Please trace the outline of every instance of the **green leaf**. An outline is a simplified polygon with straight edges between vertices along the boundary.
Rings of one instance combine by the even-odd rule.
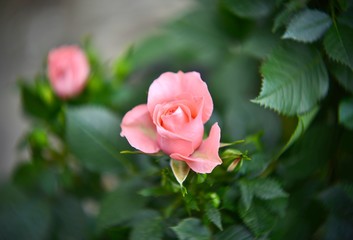
[[[60,240],[73,239],[83,239],[87,238],[86,234],[88,229],[86,227],[88,222],[85,214],[83,211],[80,201],[72,197],[67,196],[63,196],[55,200],[53,210],[55,218],[55,222],[54,231],[56,234],[56,239]]]
[[[272,179],[265,178],[267,179],[255,179],[250,181],[250,187],[252,188],[254,195],[261,199],[267,200],[271,199],[287,197],[288,195],[289,194],[285,193],[277,181],[276,181]]]
[[[261,18],[266,16],[271,13],[275,5],[275,1],[271,0],[254,0],[250,1],[246,0],[223,0],[223,2],[230,11],[236,15],[243,18]]]
[[[324,45],[326,52],[330,58],[341,63],[346,65],[353,70],[353,29],[349,27],[338,22],[331,27],[325,35],[324,41]]]
[[[244,205],[246,210],[248,210],[251,206],[252,201],[254,194],[253,190],[249,181],[245,179],[241,180],[240,180],[238,184],[240,189],[241,197],[241,199]]]
[[[236,225],[228,228],[216,235],[215,238],[217,240],[235,240],[233,239],[240,240],[252,240],[254,239],[250,232],[244,227],[240,225]]]
[[[52,96],[53,94],[50,89],[49,84],[42,81],[37,81],[37,87],[29,85],[22,81],[19,83],[21,98],[22,107],[24,112],[30,116],[43,119],[47,121],[53,119],[57,114],[60,110],[60,106],[58,101],[54,101]],[[43,95],[39,94],[42,92],[38,89],[44,89],[45,94]],[[48,101],[45,96],[48,95],[47,93],[48,91],[50,96]]]
[[[259,202],[252,204],[252,205],[248,210],[241,204],[239,204],[239,209],[238,209],[240,217],[241,217],[244,222],[250,229],[254,234],[257,237],[266,234],[271,231],[271,230],[274,226],[276,222],[277,217],[272,214]]]
[[[272,51],[278,44],[280,40],[280,36],[277,35],[272,33],[270,28],[268,27],[270,26],[264,25],[266,26],[262,26],[255,28],[253,32],[247,37],[242,45],[242,49],[244,52],[262,60],[263,59],[269,55]]]
[[[313,42],[319,39],[325,32],[329,28],[332,23],[330,17],[326,13],[316,10],[307,9],[302,11],[293,17],[287,28],[286,32],[284,33],[283,38],[287,39],[291,39],[304,42]]]
[[[124,149],[128,148],[121,137],[119,139],[120,125],[120,119],[115,116],[115,115],[105,108],[93,106],[86,106],[82,107],[72,107],[67,109],[67,122],[66,135],[68,146],[83,165],[93,171],[123,171],[123,166],[122,164],[123,158],[119,152]]]
[[[177,235],[180,240],[210,240],[211,238],[211,234],[208,228],[207,228],[203,225],[202,224],[200,220],[196,218],[186,218],[181,221],[177,226],[172,227],[172,229]]]
[[[347,128],[351,130],[353,130],[353,98],[349,98],[351,99],[346,99],[341,101],[339,107],[339,122]]]
[[[158,240],[162,239],[163,235],[163,223],[162,219],[160,215],[157,211],[151,210],[144,210],[146,211],[141,211],[136,217],[136,221],[133,226],[131,234],[129,239],[134,240]]]
[[[350,197],[346,194],[341,185],[336,185],[334,186],[329,188],[320,193],[319,198],[326,208],[334,215],[347,220],[353,221],[353,202]]]
[[[13,186],[3,186],[0,192],[1,199],[0,200],[0,239],[18,240],[25,239],[37,240],[48,239],[50,230],[51,220],[51,213],[49,204],[45,200],[34,198],[29,198]]]
[[[190,170],[190,168],[184,161],[180,161],[172,159],[170,159],[170,165],[173,173],[178,182],[182,187],[183,183],[188,175]]]
[[[329,83],[328,74],[320,53],[316,50],[303,44],[291,42],[287,42],[274,51],[272,55],[264,63],[261,68],[261,72],[263,76],[262,88],[259,96],[252,101],[261,105],[275,110],[285,115],[293,115],[302,114],[312,109],[317,103],[321,99],[327,94]]]
[[[301,4],[298,4],[298,1],[291,1],[286,4],[284,10],[283,10],[277,14],[274,18],[274,22],[273,24],[272,31],[275,32],[280,28],[284,26],[289,24],[290,21],[296,12],[297,12],[302,8]],[[304,3],[303,3],[304,5],[306,4]]]
[[[344,65],[337,63],[333,63],[329,68],[337,81],[338,81],[340,85],[346,89],[348,91],[353,94],[353,70],[348,67]]]
[[[208,204],[206,207],[206,214],[209,220],[213,223],[221,230],[223,230],[221,219],[221,216],[220,211],[211,204]]]
[[[141,187],[141,183],[138,181],[129,181],[122,184],[113,192],[109,193],[103,200],[101,204],[100,212],[97,219],[97,231],[99,232],[107,228],[121,224],[133,218],[140,210],[144,205],[146,199],[136,193]]]
[[[298,115],[298,121],[297,126],[295,130],[286,144],[281,150],[277,156],[277,158],[289,148],[295,142],[302,136],[307,129],[308,128],[315,117],[317,115],[319,108],[316,106],[310,111],[301,115]]]
[[[255,196],[263,200],[267,200],[279,198],[283,198],[288,196],[288,194],[284,192],[280,185],[274,180],[270,179],[266,179],[260,178],[262,179],[256,179],[250,180],[244,179],[240,180],[238,184],[240,189],[241,196],[241,200],[243,204],[246,211],[249,210],[252,205],[254,195]]]

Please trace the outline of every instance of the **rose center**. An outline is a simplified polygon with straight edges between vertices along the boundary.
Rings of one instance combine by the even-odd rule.
[[[188,118],[189,119],[187,115],[180,106],[174,106],[165,111],[161,118],[162,122],[162,126],[166,129],[170,130],[171,131],[177,131],[184,123],[188,122]]]

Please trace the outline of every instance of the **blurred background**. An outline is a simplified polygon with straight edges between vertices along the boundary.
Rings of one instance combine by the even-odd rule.
[[[192,5],[192,0],[151,0],[147,1],[143,0],[63,0],[59,1],[49,0],[0,0],[0,7],[0,139],[0,181],[6,179],[15,165],[17,157],[15,149],[19,139],[26,129],[26,121],[21,114],[19,93],[16,87],[16,79],[20,78],[31,79],[41,67],[49,50],[57,45],[79,43],[85,36],[91,36],[93,44],[102,58],[108,63],[112,61],[134,42],[157,30],[160,25],[170,19],[177,16]]]

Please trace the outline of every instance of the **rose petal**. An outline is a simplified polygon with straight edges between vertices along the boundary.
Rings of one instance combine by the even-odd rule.
[[[218,152],[220,144],[220,129],[217,122],[212,127],[210,131],[209,137],[205,140],[204,140],[200,146],[192,155],[188,157],[178,153],[174,153],[170,155],[171,158],[177,160],[185,161],[192,170],[198,173],[211,173],[214,168],[222,163],[222,161],[219,156]]]
[[[202,122],[201,115],[197,115],[195,119],[190,118],[190,113],[186,111],[187,108],[178,101],[166,104],[165,106],[157,105],[154,112],[153,120],[156,125],[157,129],[158,136],[157,140],[160,147],[165,154],[177,153],[188,156],[194,152],[201,144],[204,131],[204,126]],[[165,113],[169,109],[174,109],[176,106],[177,110],[180,105],[180,111],[184,111],[183,108],[185,108],[186,113],[180,114],[183,116],[178,120],[184,120],[186,121],[174,122],[174,126],[172,126],[174,119],[166,123],[167,127],[165,127],[162,119],[169,120]]]
[[[148,111],[146,104],[142,104],[133,108],[133,109],[126,113],[122,120],[121,127],[122,130],[120,135],[123,137],[126,137],[131,146],[143,152],[148,153],[155,153],[160,150],[159,146],[157,142],[157,135],[156,128]]]
[[[180,99],[183,95],[188,94],[194,97],[202,97],[204,100],[204,106],[202,110],[202,120],[204,124],[210,117],[212,113],[213,109],[213,102],[211,96],[209,92],[206,84],[201,78],[199,72],[192,72],[184,73],[180,71],[178,73],[174,73],[170,72],[164,73],[152,83],[149,89],[148,95],[148,99],[147,103],[149,111],[152,117],[156,104],[162,104]]]

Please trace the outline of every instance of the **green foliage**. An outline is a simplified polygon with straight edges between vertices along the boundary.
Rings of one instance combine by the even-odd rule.
[[[183,220],[176,226],[172,227],[173,230],[177,235],[180,240],[209,240],[211,236],[210,231],[204,226],[202,224],[200,220],[196,218],[187,218]]]
[[[307,9],[302,11],[293,17],[287,28],[286,32],[284,33],[283,38],[295,40],[305,42],[312,42],[318,40],[331,25],[331,20],[329,16],[325,13],[317,10],[311,10]]]
[[[116,137],[119,132],[120,120],[111,112],[101,107],[89,106],[67,109],[67,126],[66,135],[68,146],[82,164],[91,170],[96,171],[122,171],[123,166],[121,161],[122,157],[119,153],[119,149],[122,150],[127,146],[123,144],[123,140]]]
[[[267,16],[272,10],[274,8],[275,2],[274,0],[253,0],[255,1],[237,0],[233,1],[227,0],[223,0],[223,2],[229,9],[231,11],[236,15],[240,17],[249,18],[259,18]]]
[[[221,214],[219,210],[211,204],[208,204],[206,208],[206,214],[209,220],[213,223],[222,231],[223,229],[221,219]]]
[[[302,114],[313,108],[317,103],[321,99],[327,94],[329,81],[326,69],[320,53],[316,50],[308,46],[291,42],[287,42],[276,49],[266,62],[262,66],[261,71],[264,77],[260,94],[257,98],[252,101],[266,107],[268,107],[286,115],[291,115]]]
[[[140,213],[136,216],[136,223],[133,228],[129,239],[136,240],[144,239],[149,240],[155,240],[162,239],[163,231],[163,224],[162,219],[158,212],[153,210],[147,210]]]
[[[216,235],[216,239],[219,240],[231,240],[235,239],[244,240],[252,240],[253,238],[251,234],[247,229],[242,226],[238,225],[239,226],[234,226],[230,227],[222,232]]]
[[[215,239],[352,239],[353,165],[353,94],[353,40],[352,1],[274,0],[226,0],[214,1],[197,1],[184,15],[163,25],[160,31],[134,44],[111,65],[100,59],[91,42],[87,40],[82,44],[91,67],[87,85],[81,94],[71,99],[62,99],[55,95],[46,76],[44,67],[32,82],[21,80],[18,84],[24,114],[29,118],[30,124],[19,145],[18,154],[23,162],[17,166],[8,182],[0,186],[0,239]],[[146,93],[151,82],[165,71],[200,71],[212,95],[214,106],[213,115],[204,127],[207,133],[212,123],[217,122],[221,128],[221,147],[218,153],[224,162],[209,174],[194,173],[185,165],[161,153],[146,155],[130,147],[124,138],[119,137],[121,118],[131,108],[146,101]]]
[[[118,187],[115,191],[107,194],[102,201],[99,214],[97,220],[97,231],[102,231],[106,228],[122,224],[131,219],[141,210],[144,205],[144,198],[140,196],[136,193],[141,186],[141,183],[136,181],[132,182],[127,182]]]
[[[353,70],[353,47],[351,43],[353,40],[353,29],[347,25],[337,22],[331,26],[331,27],[325,35],[324,41],[324,45],[326,52],[330,58],[341,63],[346,65]]]
[[[353,98],[351,98],[342,101],[339,106],[339,122],[349,129],[353,130]]]

